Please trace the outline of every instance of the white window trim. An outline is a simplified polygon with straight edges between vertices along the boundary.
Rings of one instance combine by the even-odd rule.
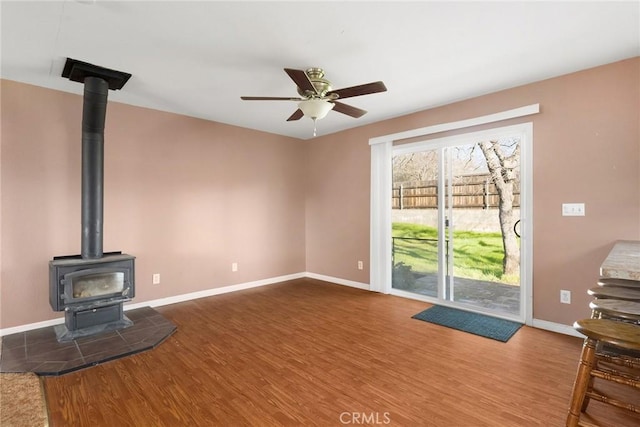
[[[391,290],[391,214],[393,142],[402,139],[422,137],[449,130],[454,130],[536,114],[540,111],[539,103],[527,106],[466,120],[435,125],[373,138],[368,141],[371,147],[371,192],[370,217],[370,290],[388,294]],[[529,257],[523,257],[522,279],[527,297],[521,303],[521,313],[526,324],[532,325],[532,240],[533,236],[532,223],[532,206],[521,206],[523,244]],[[528,140],[524,147],[528,151],[525,155],[525,163],[521,167],[532,172],[532,138],[533,134],[532,123],[527,123],[514,126],[528,126],[525,130]],[[528,200],[532,200],[533,191],[531,178],[521,191],[528,192]],[[397,150],[409,151],[419,143],[411,143]],[[486,132],[495,134],[495,130]]]
[[[382,143],[386,143],[400,140],[431,135],[437,133],[453,130],[506,120],[513,118],[517,118],[539,113],[540,111],[540,104],[532,104],[530,105],[492,114],[464,120],[434,125],[410,130],[387,135],[371,138],[368,145],[374,145]]]

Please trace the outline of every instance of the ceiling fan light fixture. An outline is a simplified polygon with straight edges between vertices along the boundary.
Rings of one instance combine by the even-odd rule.
[[[357,119],[367,113],[366,111],[338,101],[347,98],[383,92],[388,90],[382,81],[374,82],[333,90],[330,80],[324,79],[324,71],[320,68],[312,68],[305,70],[283,68],[286,73],[296,85],[297,92],[301,96],[297,98],[287,97],[247,96],[241,96],[241,100],[298,101],[298,108],[287,118],[287,122],[296,121],[306,116],[314,122],[314,136],[316,136],[316,124],[317,120],[323,119],[331,109],[337,112]]]
[[[334,104],[325,100],[319,99],[310,99],[299,102],[298,105],[299,109],[303,112],[305,116],[315,120],[323,119],[334,106]]]

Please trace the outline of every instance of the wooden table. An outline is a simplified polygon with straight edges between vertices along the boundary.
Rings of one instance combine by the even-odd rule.
[[[603,278],[615,278],[640,281],[640,241],[622,240],[616,242],[614,246],[600,267],[600,276]]]

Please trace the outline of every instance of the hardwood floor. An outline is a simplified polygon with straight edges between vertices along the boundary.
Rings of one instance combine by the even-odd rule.
[[[564,426],[582,340],[524,326],[507,344],[412,319],[410,317],[428,306],[422,302],[373,293],[310,279],[299,280],[155,308],[179,327],[176,333],[154,350],[44,381],[52,426],[170,426],[311,425],[330,426],[371,424],[405,426]],[[640,425],[640,417],[597,402],[590,403],[588,420],[616,427]]]

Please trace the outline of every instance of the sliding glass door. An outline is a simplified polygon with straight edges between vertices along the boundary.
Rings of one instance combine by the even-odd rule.
[[[427,148],[402,154],[395,154],[393,158],[392,213],[392,288],[438,298],[440,286],[441,257],[440,238],[440,222],[439,213],[440,198],[439,167],[441,154],[440,150]]]
[[[392,266],[392,290],[399,294],[410,294],[434,301],[509,318],[522,319],[524,294],[521,282],[520,208],[522,175],[521,160],[523,138],[519,131],[486,132],[396,146],[393,148],[391,236]]]

